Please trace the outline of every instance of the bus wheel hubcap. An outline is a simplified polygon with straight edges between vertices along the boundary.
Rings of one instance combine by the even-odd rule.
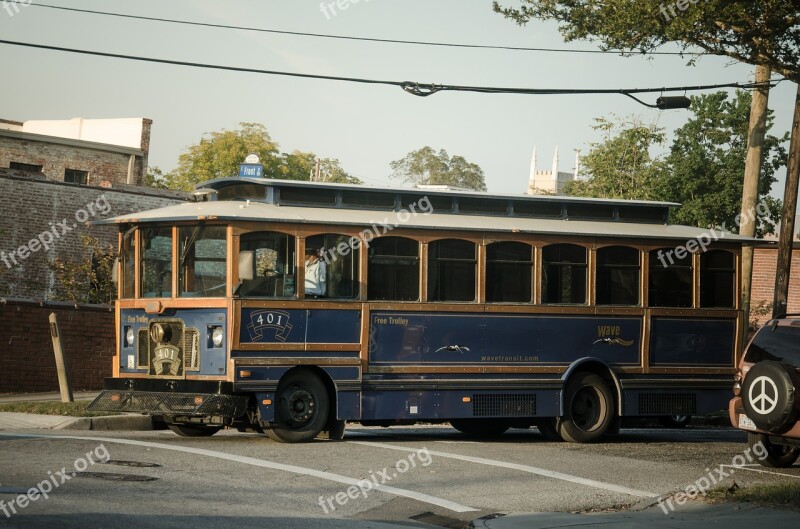
[[[572,411],[572,418],[576,426],[585,431],[593,429],[597,424],[600,411],[600,405],[599,398],[596,391],[592,388],[584,387],[577,392],[572,402],[571,413]]]
[[[310,393],[304,390],[297,390],[292,393],[288,399],[288,406],[289,418],[291,422],[303,424],[307,422],[313,417],[314,409],[314,398]]]

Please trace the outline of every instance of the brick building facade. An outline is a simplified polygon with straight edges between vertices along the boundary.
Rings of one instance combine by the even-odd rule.
[[[115,184],[144,185],[148,162],[152,121],[144,118],[96,120],[77,118],[64,121],[31,121],[23,122],[0,120],[0,167],[42,174],[49,180],[92,185]]]
[[[756,248],[754,251],[751,305],[754,309],[760,302],[771,307],[774,297],[778,248],[776,247]],[[793,247],[788,301],[787,309],[789,313],[800,313],[800,242],[795,242]],[[771,318],[771,311],[767,314],[759,317],[759,323],[763,323]]]
[[[75,391],[102,389],[103,378],[111,376],[115,339],[114,313],[112,307],[85,305],[76,306],[64,303],[46,303],[0,298],[0,377],[0,393],[25,393],[58,391],[59,387],[49,328],[49,315],[52,311],[57,315],[64,351],[66,365]]]

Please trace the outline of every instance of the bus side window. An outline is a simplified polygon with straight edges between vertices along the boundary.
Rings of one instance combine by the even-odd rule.
[[[120,297],[123,299],[130,299],[135,297],[135,228],[126,230],[123,235],[122,241],[121,260],[121,268],[122,272],[121,277]]]
[[[610,246],[597,249],[596,254],[597,258],[596,277],[596,305],[640,305],[640,295],[641,252],[635,248],[620,246]]]
[[[451,239],[432,241],[428,248],[428,301],[476,301],[476,271],[477,263],[476,244],[468,241]]]
[[[240,239],[240,252],[252,252],[252,261],[254,269],[252,273],[252,279],[243,279],[237,293],[242,297],[266,297],[270,298],[293,297],[296,291],[295,279],[296,275],[295,242],[295,237],[280,232],[256,232],[242,235]]]
[[[487,245],[486,270],[486,302],[532,302],[532,295],[533,247],[527,244],[519,242],[496,242]]]
[[[556,244],[543,247],[542,252],[542,304],[585,304],[587,300],[587,271],[588,251],[586,247],[570,244]]]
[[[690,253],[679,259],[675,254],[674,248],[666,248],[649,251],[649,306],[656,307],[693,307],[693,275],[692,254]]]
[[[736,269],[734,253],[723,250],[711,250],[701,254],[700,259],[700,307],[705,308],[735,308],[734,300]]]
[[[312,293],[306,293],[306,298],[325,298],[356,299],[359,294],[359,270],[360,240],[351,236],[338,234],[322,234],[306,238],[305,245],[307,254],[311,249],[315,252],[318,262],[313,265],[317,273],[324,269],[325,277],[324,281],[307,277],[305,282],[306,290],[313,289]],[[306,262],[313,261],[306,255]]]
[[[389,236],[376,239],[370,242],[369,248],[368,277],[367,295],[369,300],[410,301],[419,301],[420,260],[420,245],[418,241],[402,237]]]

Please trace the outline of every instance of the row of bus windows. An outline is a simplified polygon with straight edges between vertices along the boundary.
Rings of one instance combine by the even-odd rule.
[[[279,233],[259,232],[242,236],[240,244],[247,271],[238,292],[241,297],[289,297],[295,295],[295,237]],[[368,246],[367,300],[412,302],[420,300],[421,246],[417,240],[390,236],[372,240]],[[306,292],[314,292],[311,297],[358,298],[359,249],[352,247],[351,237],[327,234],[306,238]],[[429,242],[427,256],[427,300],[434,302],[468,302],[477,300],[477,244],[465,240],[446,239]],[[486,245],[485,297],[487,302],[529,303],[533,301],[534,247],[520,242],[497,242]],[[588,248],[573,244],[555,244],[541,248],[541,300],[543,304],[586,304],[588,300]],[[642,254],[638,249],[621,246],[610,246],[596,250],[596,305],[637,306],[641,301]],[[650,257],[648,305],[660,307],[693,307],[693,268],[691,255],[664,265],[657,257],[658,250],[653,250]],[[735,306],[735,256],[732,252],[717,250],[703,253],[700,258],[700,307],[731,308]]]
[[[253,232],[240,237],[240,282],[235,293],[241,297],[291,298],[298,292],[296,246],[294,236],[276,232]],[[221,297],[225,295],[227,251],[226,227],[195,227],[178,228],[178,297]],[[368,246],[368,274],[367,299],[377,301],[420,301],[421,246],[417,240],[390,236],[372,240]],[[359,296],[359,248],[353,248],[353,237],[336,234],[324,234],[306,238],[305,273],[306,297],[353,299]],[[427,300],[435,302],[468,302],[477,300],[477,245],[469,240],[445,239],[429,243],[427,261]],[[534,247],[520,242],[497,242],[486,245],[485,299],[493,303],[529,303],[533,301]],[[588,300],[588,248],[572,244],[554,244],[541,248],[541,303],[546,304],[586,304]],[[596,249],[595,305],[638,306],[641,301],[642,253],[638,249],[622,246],[611,246]],[[171,226],[140,229],[140,297],[172,297],[173,234]],[[693,270],[692,255],[666,262],[658,258],[658,250],[651,250],[648,274],[648,305],[656,307],[693,307]],[[713,250],[700,254],[700,307],[731,308],[735,306],[735,255],[729,251]],[[134,298],[134,248],[132,231],[123,235],[122,260],[122,298]]]

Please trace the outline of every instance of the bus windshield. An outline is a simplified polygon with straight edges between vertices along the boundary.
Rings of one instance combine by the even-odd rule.
[[[222,226],[179,227],[179,297],[225,297],[227,281],[227,248],[226,227]]]

